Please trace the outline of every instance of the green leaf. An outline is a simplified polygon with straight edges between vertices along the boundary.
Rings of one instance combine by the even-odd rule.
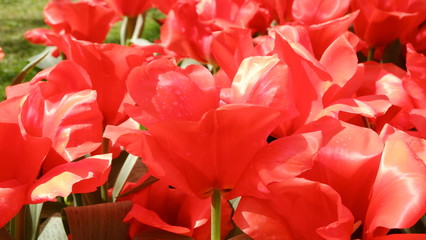
[[[123,202],[107,203],[87,206],[79,207],[68,207],[64,209],[66,215],[67,221],[73,240],[85,240],[89,239],[94,240],[114,240],[127,239],[129,224],[122,221],[132,207],[132,201],[121,201]]]
[[[161,27],[157,20],[161,19],[165,17],[166,16],[157,9],[153,8],[146,11],[146,15],[144,21],[145,21],[142,36],[142,38],[146,39],[152,42],[160,38],[160,27]]]
[[[57,57],[55,57],[51,54],[49,54],[41,60],[36,66],[37,68],[44,69],[51,67],[59,63],[62,59],[61,55]],[[36,55],[29,58],[28,60],[31,62],[39,58],[47,52],[52,53],[50,52],[56,51],[57,48],[55,47],[46,47],[46,49],[42,52]]]
[[[38,235],[39,229],[41,211],[43,206],[43,202],[39,204],[32,204],[28,205],[28,213],[26,217],[26,233],[27,237],[26,239],[36,240]]]
[[[12,81],[11,85],[15,85],[21,83],[22,83],[25,78],[34,68],[37,64],[47,56],[47,55],[51,52],[46,50],[39,55],[38,54],[38,58],[36,58],[24,67],[15,77]]]
[[[138,159],[138,157],[131,154],[129,154],[124,163],[124,164],[121,169],[115,182],[114,187],[112,193],[112,198],[113,202],[115,202],[129,176],[132,170]]]
[[[229,202],[231,205],[231,206],[233,209],[235,211],[240,201],[241,197],[239,197],[229,200]]]

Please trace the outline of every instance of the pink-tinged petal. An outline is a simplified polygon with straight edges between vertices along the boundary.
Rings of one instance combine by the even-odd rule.
[[[75,162],[67,163],[54,168],[45,174],[33,184],[32,190],[30,192],[30,203],[39,203],[47,201],[54,201],[57,196],[65,197],[72,193],[85,193],[94,191],[107,180],[111,163],[111,154],[107,154],[103,155],[98,155]]]
[[[1,47],[0,48],[0,60],[4,58],[4,53]]]
[[[293,79],[291,75],[291,72],[286,64],[282,63],[278,57],[275,54],[274,56],[250,57],[243,60],[232,83],[230,97],[230,103],[247,103],[274,108],[283,112],[283,116],[287,119],[291,119],[298,115],[298,111],[293,102],[293,94],[291,90]]]
[[[403,80],[399,77],[393,74],[388,74],[376,80],[376,95],[383,95],[387,96],[393,105],[400,107],[407,111],[411,110],[414,107],[409,96],[403,86]]]
[[[408,73],[408,77],[404,80],[403,84],[405,88],[409,94],[413,99],[416,108],[425,108],[426,106],[425,102],[426,96],[426,56],[422,54],[416,52],[411,45],[412,44],[407,44],[407,52],[406,59],[407,63],[406,64]]]
[[[387,63],[383,64],[373,61],[369,61],[358,65],[358,69],[354,77],[359,79],[358,81],[364,82],[360,89],[358,89],[357,94],[361,96],[364,95],[371,95],[376,94],[377,88],[381,88],[381,90],[384,94],[386,91],[392,92],[392,89],[387,89],[384,85],[383,87],[379,86],[387,82],[398,82],[397,78],[398,79],[403,79],[406,74],[406,72],[400,68],[393,64]],[[381,84],[376,83],[381,81]]]
[[[294,25],[296,26],[288,25],[277,25],[279,26],[271,27],[268,32],[268,35],[274,37],[278,34],[279,34],[285,39],[289,42],[293,42],[301,44],[302,46],[310,52],[313,53],[311,40],[307,30],[307,27],[302,25]]]
[[[292,8],[292,14],[294,21],[301,22],[307,25],[309,25],[321,23],[341,17],[346,13],[349,7],[350,0],[322,0],[313,2],[309,0],[300,0],[296,1],[293,1]]]
[[[55,33],[51,30],[49,29],[40,28],[36,29],[32,29],[26,32],[25,33],[25,38],[30,42],[34,44],[40,44],[48,46],[52,46],[53,44],[48,38],[46,35],[49,34],[53,34]]]
[[[104,137],[109,139],[112,141],[113,145],[117,144],[122,147],[128,152],[136,156],[140,156],[143,154],[141,150],[142,150],[142,140],[144,132],[140,130],[114,126],[108,125],[104,132]]]
[[[330,74],[333,80],[332,84],[339,86],[334,89],[329,89],[327,92],[327,97],[332,98],[343,88],[345,88],[346,84],[349,84],[352,92],[346,92],[347,97],[351,96],[356,92],[357,88],[361,86],[361,81],[357,85],[359,86],[354,86],[355,84],[350,81],[353,76],[357,70],[358,66],[358,60],[356,52],[352,46],[344,35],[342,35],[333,42],[325,51],[321,57],[320,62]],[[332,99],[326,99],[322,98],[326,105]]]
[[[22,206],[23,206],[27,191],[27,184],[21,185],[17,180],[13,181],[0,182],[0,228],[2,227],[18,213]]]
[[[301,175],[306,178],[327,184],[337,191],[341,195],[343,204],[349,208],[354,215],[356,221],[364,219],[365,213],[369,203],[369,197],[378,169],[383,146],[383,142],[375,132],[370,129],[356,126],[326,117],[312,123],[309,127],[308,131],[322,130],[323,134],[323,139],[324,145],[320,150],[314,161],[314,167]]]
[[[335,19],[322,23],[311,25],[308,27],[308,31],[311,38],[312,46],[316,57],[320,58],[329,45],[334,41],[340,36],[348,31],[349,28],[353,21],[357,18],[359,11],[356,11],[339,18]]]
[[[402,131],[388,124],[386,124],[380,133],[380,137],[385,141],[387,141],[390,137],[394,140],[396,139],[404,141],[415,154],[426,163],[426,139],[422,138],[418,136],[417,132],[415,132],[409,131],[411,132]]]
[[[233,28],[229,28],[222,31],[214,33],[213,34],[214,37],[211,46],[211,50],[214,57],[217,63],[226,73],[229,78],[233,79],[242,60],[250,56],[254,56],[256,53],[251,35],[251,31],[248,29]]]
[[[364,234],[367,238],[374,236],[384,236],[390,229],[397,228],[406,228],[410,227],[418,221],[426,212],[426,173],[426,166],[424,162],[418,158],[405,142],[399,139],[392,139],[392,137],[386,141],[378,173],[374,184],[370,202],[365,221]]]
[[[259,150],[257,154],[254,156],[253,163],[247,169],[241,178],[237,186],[235,191],[238,196],[241,195],[252,194],[258,191],[262,192],[269,191],[264,187],[269,183],[286,181],[291,179],[312,168],[313,164],[313,160],[317,153],[320,147],[322,138],[320,132],[311,132],[313,133],[297,134],[280,138],[276,140]]]
[[[271,191],[269,198],[258,199],[250,197],[242,197],[235,214],[233,218],[238,227],[254,239],[304,239],[308,240],[321,239],[349,239],[353,229],[353,217],[346,207],[342,205],[340,197],[332,188],[327,185],[303,179],[295,179],[291,181],[269,184],[268,187]]]
[[[282,220],[281,217],[268,201],[263,201],[259,199],[248,197],[243,197],[240,201],[236,212],[234,215],[233,219],[236,224],[241,230],[247,234],[253,239],[281,239],[289,239],[293,240],[291,232],[287,223]]]
[[[426,138],[426,109],[414,109],[409,112],[410,118],[414,125],[417,130],[423,138]]]
[[[45,98],[38,92],[33,92],[27,99],[22,108],[21,117],[23,126],[30,135],[42,137],[46,137],[52,140],[52,149],[44,164],[43,169],[46,171],[60,164],[68,162],[91,152],[100,146],[102,139],[102,116],[99,110],[96,100],[96,92],[92,90],[85,90],[79,92],[66,94],[62,96],[61,94]]]
[[[157,123],[149,128],[151,135],[145,134],[142,159],[154,176],[164,180],[184,192],[204,198],[210,196],[212,190],[217,189],[224,191],[224,195],[226,199],[226,193],[233,189],[241,176],[257,151],[266,144],[266,139],[273,129],[277,126],[280,113],[273,109],[256,106],[230,104],[208,112],[203,117],[199,122],[167,121]]]
[[[191,65],[184,69],[177,66],[170,61],[165,59],[160,59],[152,62],[141,67],[135,68],[129,75],[127,86],[130,95],[138,106],[126,106],[126,111],[131,117],[147,127],[157,121],[177,119],[188,120],[199,120],[203,114],[209,110],[217,107],[219,103],[219,93],[216,87],[214,78],[211,74],[205,67],[197,65]]]
[[[409,129],[413,127],[413,125],[409,120],[409,112],[414,106],[410,97],[403,83],[406,72],[393,64],[383,64],[371,61],[359,65],[357,72],[354,77],[358,81],[362,81],[363,85],[357,90],[357,96],[370,95],[384,95],[388,97],[393,106],[388,111],[385,115],[377,120],[377,125],[376,129],[381,129],[385,123],[389,123],[402,129]]]
[[[262,149],[255,155],[256,167],[259,170],[258,173],[263,182],[267,184],[274,182],[286,180],[299,175],[312,167],[314,157],[317,154],[321,144],[321,136],[320,132],[312,132],[314,133],[296,134],[278,139]]]
[[[331,103],[328,107],[324,109],[318,117],[319,119],[323,116],[330,116],[339,119],[339,113],[342,112],[354,114],[358,114],[365,117],[371,118],[375,118],[384,114],[391,107],[391,103],[387,97],[383,95],[369,95],[367,96],[363,96],[356,98],[350,98],[340,99]],[[345,120],[344,118],[340,120]]]
[[[291,44],[279,35],[276,35],[275,47],[274,51],[277,53],[279,58],[288,65],[288,68],[292,77],[292,93],[294,97],[293,99],[294,103],[300,114],[293,120],[293,128],[288,133],[293,130],[314,119],[316,115],[320,112],[323,107],[322,100],[322,94],[325,92],[326,86],[331,79],[330,75],[317,65],[320,64],[314,60],[312,55],[306,51],[302,52],[303,48],[296,44]],[[300,51],[296,51],[293,47],[298,48],[299,46]],[[306,55],[299,55],[304,53]]]

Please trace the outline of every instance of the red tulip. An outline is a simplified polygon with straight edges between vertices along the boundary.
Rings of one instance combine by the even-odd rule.
[[[219,92],[216,88],[215,81],[212,75],[205,67],[197,65],[191,65],[184,69],[177,66],[170,61],[165,59],[160,59],[136,68],[130,73],[127,82],[127,87],[130,95],[138,106],[125,105],[125,109],[127,114],[147,128],[158,121],[171,120],[179,120],[177,119],[198,121],[206,111],[219,107]]]
[[[313,1],[299,0],[284,1],[278,0],[257,0],[266,6],[266,7],[273,12],[280,24],[284,24],[288,22],[295,22],[307,25],[317,24],[329,21],[343,16],[347,12],[350,2],[349,0],[323,0],[312,2]]]
[[[259,4],[252,0],[243,1],[227,0],[201,1],[186,0],[182,1],[178,1],[169,12],[165,22],[161,29],[161,40],[162,44],[172,51],[176,52],[179,57],[189,57],[201,62],[216,64],[210,49],[213,36],[211,35],[215,31],[219,31],[231,27],[246,27],[255,18],[257,13],[262,10]],[[266,29],[267,25],[262,30]]]
[[[117,15],[121,16],[136,17],[140,14],[141,14],[151,7],[151,0],[134,0],[130,1],[120,0],[108,0],[112,8],[116,11]]]
[[[69,35],[62,38],[55,36],[50,36],[51,40],[57,45],[60,50],[64,52],[67,58],[82,67],[89,77],[91,89],[96,90],[97,96],[97,101],[104,118],[103,123],[104,127],[108,124],[116,125],[121,123],[128,118],[123,112],[123,104],[130,101],[127,92],[125,82],[131,70],[145,62],[147,57],[147,53],[140,49],[122,46],[114,44],[99,44],[73,40]],[[72,69],[65,69],[64,72],[72,71]]]
[[[39,174],[42,163],[49,150],[51,143],[49,139],[22,135],[20,128],[17,124],[6,123],[0,122],[0,153],[1,155],[0,162],[2,166],[0,172],[0,227],[3,227],[10,219],[16,215],[22,206],[27,200],[27,194],[29,194],[29,188],[33,183]]]
[[[133,149],[133,154],[140,155],[152,175],[161,179],[185,193],[202,198],[209,197],[215,189],[220,190],[225,198],[233,189],[241,176],[257,151],[266,145],[266,138],[275,127],[280,116],[278,111],[268,108],[250,105],[226,105],[209,111],[198,121],[166,120],[149,126],[149,132],[137,133],[133,131],[116,138],[118,144],[122,145],[129,151]],[[128,150],[127,146],[132,146]]]
[[[47,4],[44,10],[45,23],[50,26],[55,34],[61,35],[68,34],[77,39],[100,43],[104,41],[115,20],[115,14],[111,9],[99,4],[93,4],[83,1],[78,2],[64,1],[52,1]],[[50,31],[46,29],[34,29],[27,32],[25,35],[28,40],[36,44],[41,44],[52,45],[52,42],[46,38],[46,34]]]
[[[351,2],[352,9],[355,10],[360,9],[360,13],[354,24],[355,33],[368,43],[367,44],[371,47],[375,47],[384,46],[398,38],[404,42],[409,38],[416,34],[416,29],[426,18],[426,4],[423,0],[400,1],[368,0],[356,0]]]
[[[253,45],[253,41],[251,36],[251,32],[249,29],[237,28],[229,28],[222,31],[213,33],[214,37],[211,46],[211,50],[214,57],[219,66],[226,72],[228,78],[233,79],[237,71],[239,66],[243,59],[252,56],[259,55],[255,49]]]
[[[293,21],[300,22],[307,25],[310,25],[322,23],[339,18],[346,14],[349,8],[350,0],[325,0],[317,1],[313,2],[308,0],[293,0],[291,15],[292,14]]]
[[[136,193],[124,198],[125,200],[130,199],[133,203],[133,207],[127,215],[124,221],[129,222],[130,226],[129,234],[132,238],[147,231],[155,229],[160,229],[165,231],[198,239],[210,239],[210,206],[211,202],[207,199],[200,199],[189,196],[172,187],[160,180],[146,188]],[[233,227],[230,221],[231,209],[227,201],[223,200],[222,203],[223,212],[222,217],[222,236],[225,237]],[[149,176],[145,176],[138,182],[142,182]]]
[[[416,35],[411,39],[409,41],[413,46],[416,51],[425,55],[426,55],[426,25],[421,25],[418,30]]]
[[[322,138],[321,134],[318,130],[317,132],[311,132],[282,137],[273,141],[258,151],[253,158],[252,162],[242,176],[236,188],[236,192],[244,196],[253,196],[261,198],[265,197],[270,191],[267,186],[271,183],[290,181],[304,172],[312,168],[313,164],[313,160],[321,146],[322,142]],[[233,197],[238,197],[238,194]]]
[[[0,60],[3,59],[4,55],[4,53],[1,47],[0,48]]]
[[[354,80],[363,82],[362,86],[358,89],[357,94],[358,96],[371,95],[383,95],[387,97],[392,105],[392,107],[387,111],[385,115],[377,119],[373,122],[376,126],[374,127],[378,132],[386,122],[403,129],[407,130],[413,127],[413,123],[409,119],[409,113],[414,107],[409,95],[405,89],[403,80],[406,74],[406,72],[392,64],[381,64],[371,61],[359,65],[357,72],[354,77]]]
[[[330,186],[300,178],[288,181],[271,183],[267,186],[270,192],[261,198],[246,196],[242,197],[233,218],[237,226],[252,238],[261,240],[278,239],[301,240],[330,239],[349,239],[353,229],[353,217],[346,207],[342,203],[339,195]]]
[[[96,100],[96,92],[92,90],[76,90],[77,83],[66,84],[67,77],[78,77],[72,80],[80,81],[79,68],[75,68],[74,75],[63,75],[62,69],[58,68],[42,73],[30,82],[12,87],[13,91],[17,96],[0,103],[0,112],[8,114],[0,119],[0,121],[14,122],[19,123],[22,132],[25,136],[49,138],[49,151],[43,159],[37,169],[37,173],[31,181],[25,203],[38,203],[46,201],[54,201],[57,196],[67,196],[71,193],[84,193],[93,191],[105,182],[108,176],[111,160],[111,155],[95,156],[74,162],[78,158],[90,153],[100,146],[102,139],[102,116],[98,108]],[[59,66],[74,66],[66,61]],[[46,81],[39,81],[46,75]],[[60,86],[59,79],[65,82]]]
[[[104,184],[108,178],[110,170],[112,158],[112,154],[106,154],[102,155],[98,155],[83,159],[79,161],[71,162],[56,166],[41,176],[38,180],[34,182],[30,190],[29,198],[28,202],[33,204],[36,203],[40,203],[48,201],[56,201],[56,197],[60,196],[62,197],[66,197],[72,193],[87,193],[96,191],[98,187]]]
[[[403,85],[405,89],[406,89],[410,96],[413,101],[415,108],[419,108],[424,109],[426,106],[425,102],[426,98],[426,93],[424,92],[426,89],[426,73],[425,75],[426,69],[425,65],[426,63],[426,55],[421,54],[416,52],[411,44],[407,44],[407,52],[406,61],[408,76],[404,80]]]
[[[161,41],[163,45],[177,53],[179,56],[186,57],[190,57],[201,62],[213,62],[213,61],[210,51],[210,46],[212,38],[212,31],[214,30],[210,24],[201,21],[201,17],[196,11],[196,1],[179,1],[168,13],[166,20],[161,29]]]
[[[372,193],[368,209],[366,215],[364,229],[364,235],[366,239],[375,236],[381,236],[386,234],[390,229],[397,228],[408,228],[415,224],[426,212],[426,204],[424,200],[426,197],[426,166],[424,162],[420,160],[404,141],[395,139],[391,137],[386,141],[385,147],[375,182],[372,189]]]
[[[8,87],[7,92],[8,99],[19,98],[26,100],[16,108],[20,109],[19,114],[9,115],[11,117],[17,119],[16,122],[20,122],[27,133],[33,136],[46,137],[52,139],[52,148],[43,165],[43,170],[46,171],[58,165],[70,162],[95,150],[100,146],[102,139],[102,124],[103,118],[98,106],[96,99],[96,92],[90,89],[90,85],[87,73],[76,64],[69,61],[63,61],[53,68],[41,72],[34,77],[32,81],[27,83]],[[72,68],[73,72],[68,73]]]
[[[406,228],[411,226],[425,213],[426,205],[423,200],[426,196],[426,168],[423,161],[419,160],[407,141],[390,135],[385,141],[381,140],[377,134],[368,129],[346,124],[330,124],[329,120],[308,130],[322,129],[326,144],[320,150],[312,169],[301,175],[309,179],[319,181],[330,186],[338,192],[342,198],[342,203],[349,208],[355,218],[355,222],[362,221],[364,239],[371,239],[377,236],[384,236],[391,228]]]
[[[27,133],[33,136],[47,137],[52,140],[52,149],[45,161],[43,165],[43,170],[46,171],[60,164],[70,162],[95,150],[101,145],[102,139],[102,116],[98,108],[96,100],[96,92],[92,90],[85,90],[74,93],[70,93],[60,96],[56,95],[49,97],[43,96],[39,93],[32,92],[27,98],[22,107],[21,114],[21,121]]]

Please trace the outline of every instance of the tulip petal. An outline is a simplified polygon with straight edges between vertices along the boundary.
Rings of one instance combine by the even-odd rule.
[[[9,181],[7,182],[0,182],[0,228],[2,227],[19,212],[24,203],[27,191],[27,184],[21,185],[16,181]]]
[[[143,66],[134,69],[129,75],[127,87],[131,96],[138,106],[134,107],[126,106],[126,111],[131,117],[140,122],[143,126],[147,127],[151,124],[157,121],[174,119],[193,120],[199,120],[204,113],[209,110],[217,107],[219,103],[219,93],[215,85],[215,80],[209,71],[204,66],[191,65],[184,69],[177,66],[170,61],[165,59],[159,59]]]
[[[55,201],[56,197],[59,196],[65,197],[72,193],[85,193],[93,191],[107,180],[111,163],[111,154],[107,154],[103,155],[99,155],[84,159],[76,162],[72,162],[57,166],[45,174],[35,182],[30,193],[30,203],[40,203],[46,201]]]
[[[370,192],[374,182],[378,168],[383,147],[383,142],[375,132],[370,129],[359,127],[332,119],[328,118],[324,118],[312,123],[309,131],[321,130],[323,133],[323,139],[324,145],[320,150],[314,161],[314,168],[301,175],[306,178],[327,184],[337,191],[341,195],[343,204],[351,210],[354,216],[356,221],[364,219],[365,213],[369,203]]]
[[[266,144],[266,138],[276,126],[280,113],[275,110],[258,106],[244,105],[234,105],[230,104],[208,112],[203,117],[199,122],[168,121],[160,122],[151,126],[149,130],[150,134],[145,134],[142,159],[154,176],[164,180],[175,187],[189,194],[195,194],[201,197],[206,197],[210,195],[212,190],[217,189],[227,192],[233,189],[235,185],[256,152]]]
[[[336,239],[348,239],[352,233],[353,223],[353,217],[346,207],[342,205],[339,195],[332,188],[327,185],[303,179],[295,179],[290,181],[273,183],[267,186],[271,191],[269,198],[259,199],[248,197],[242,197],[235,214],[233,218],[238,227],[254,239]]]
[[[365,234],[367,237],[372,236],[381,236],[386,234],[389,229],[396,228],[407,228],[412,226],[421,217],[426,213],[426,202],[423,200],[426,199],[426,166],[422,160],[418,158],[415,154],[404,141],[390,137],[386,142],[380,166],[378,171],[365,221]]]
[[[43,166],[45,172],[59,164],[69,162],[93,151],[100,146],[102,139],[102,116],[98,108],[96,97],[96,92],[92,90],[84,90],[79,92],[64,94],[66,95],[58,94],[45,99],[44,95],[35,88],[27,99],[22,108],[21,119],[26,130],[30,135],[50,138],[52,141],[52,149]],[[42,86],[44,82],[40,82]]]

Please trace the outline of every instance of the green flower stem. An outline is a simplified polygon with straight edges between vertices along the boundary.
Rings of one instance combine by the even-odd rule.
[[[214,190],[212,197],[211,212],[211,240],[220,240],[221,234],[221,195],[219,190]]]
[[[120,33],[120,44],[126,46],[128,46],[133,35],[133,33],[135,29],[138,17],[129,17],[125,16],[123,20],[123,21]]]
[[[25,228],[26,216],[27,208],[25,204],[14,218],[12,222],[12,228],[11,226],[12,232],[12,236],[14,236],[14,239],[17,240],[25,240]]]
[[[146,17],[142,14],[139,14],[137,17],[136,23],[134,29],[133,28],[132,41],[133,41],[137,39],[142,36],[142,32],[144,27],[145,21],[144,17]]]
[[[375,47],[374,49],[374,47],[370,47],[368,50],[368,51],[367,61],[371,61],[374,60]]]
[[[73,194],[74,206],[76,207],[85,205],[83,203],[82,194],[78,193],[77,194]]]
[[[100,192],[101,198],[104,203],[107,203],[109,201],[108,196],[108,179],[107,179],[104,185],[101,186],[99,190],[100,190]],[[105,154],[109,152],[109,143],[110,143],[109,139],[105,138],[103,138],[102,145],[102,153]]]

